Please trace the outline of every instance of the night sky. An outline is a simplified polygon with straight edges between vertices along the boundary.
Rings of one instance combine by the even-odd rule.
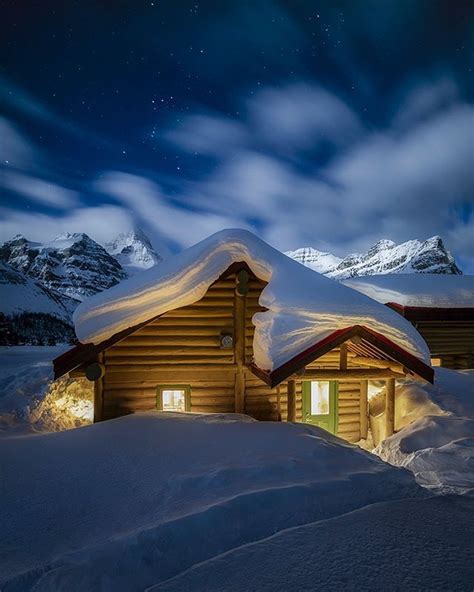
[[[247,227],[281,250],[309,245],[341,255],[363,250],[379,239],[406,240],[441,235],[464,271],[474,273],[474,3],[457,0],[334,0],[323,2],[246,0],[194,1],[8,1],[1,3],[0,148],[0,241],[20,232],[32,240],[50,240],[63,231],[85,231],[100,243],[137,224],[149,234],[161,252],[178,250],[224,227]]]

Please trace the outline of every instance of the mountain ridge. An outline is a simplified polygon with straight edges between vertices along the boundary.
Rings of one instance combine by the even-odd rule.
[[[300,263],[333,279],[342,280],[360,276],[394,273],[413,273],[462,274],[452,255],[446,248],[441,237],[436,235],[423,241],[413,239],[399,244],[387,239],[379,240],[364,253],[354,253],[341,258],[327,252],[320,251],[312,247],[305,247],[285,253]]]
[[[62,233],[51,241],[43,243],[30,241],[20,234],[0,245],[0,314],[16,326],[24,327],[39,326],[44,330],[53,332],[55,340],[61,329],[58,323],[63,323],[72,330],[72,312],[82,299],[106,289],[162,261],[162,257],[155,251],[149,239],[142,230],[135,228],[129,232],[120,234],[102,246],[84,233]],[[355,253],[342,257],[310,247],[305,247],[285,253],[290,257],[324,275],[339,281],[360,276],[393,273],[417,273],[462,274],[454,259],[438,235],[424,241],[412,240],[399,244],[387,239],[379,240],[364,253]]]

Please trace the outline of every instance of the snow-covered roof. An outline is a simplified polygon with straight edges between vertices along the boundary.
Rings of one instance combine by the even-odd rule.
[[[345,285],[366,295],[381,303],[393,302],[403,306],[449,308],[464,308],[474,307],[474,276],[464,275],[424,274],[391,274],[389,275],[379,275],[353,278],[343,281]]]
[[[259,304],[269,310],[254,314],[253,321],[255,326],[254,355],[256,365],[263,369],[272,371],[337,330],[355,325],[362,325],[383,335],[423,361],[429,361],[429,353],[425,342],[411,324],[397,313],[367,297],[311,270],[276,250],[248,231],[234,229],[221,231],[146,271],[84,301],[75,311],[74,318],[77,336],[81,342],[98,344],[119,332],[171,310],[194,303],[203,297],[212,283],[235,262],[245,262],[256,276],[268,283],[260,295]]]

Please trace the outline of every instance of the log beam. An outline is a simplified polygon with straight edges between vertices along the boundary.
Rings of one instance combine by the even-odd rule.
[[[295,380],[288,380],[287,393],[287,421],[292,422],[296,421],[296,384]]]
[[[386,387],[385,410],[385,436],[386,438],[390,436],[394,433],[395,429],[395,379],[391,378],[386,381]]]
[[[385,369],[370,368],[354,369],[351,368],[344,371],[335,369],[307,369],[304,375],[304,379],[321,380],[367,380],[378,379],[405,378],[404,374]]]
[[[343,371],[347,370],[348,354],[347,345],[348,344],[344,343],[340,345],[340,353],[339,366],[341,371]]]
[[[360,382],[360,431],[361,439],[367,439],[368,431],[368,383],[367,379]]]
[[[235,402],[235,413],[245,413],[245,333],[246,325],[245,321],[246,311],[246,295],[242,292],[238,277],[236,277],[236,288],[234,298],[234,354],[236,370],[234,386]]]
[[[102,373],[94,382],[94,417],[93,419],[94,423],[102,421],[103,417],[104,405],[104,374]],[[98,365],[103,366],[103,354],[101,353],[98,357]]]
[[[360,356],[355,356],[350,359],[351,363],[356,364],[363,366],[367,366],[377,368],[387,369],[391,370],[395,372],[403,373],[404,372],[402,364],[388,360],[381,360],[368,357]]]

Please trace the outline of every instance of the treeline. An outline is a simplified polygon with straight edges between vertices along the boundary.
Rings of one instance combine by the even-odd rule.
[[[40,345],[38,346],[51,345],[49,346],[65,343],[74,344],[78,343],[73,328],[63,321],[49,314],[41,313],[24,312],[24,313],[8,316],[0,312],[0,346],[23,345]]]

